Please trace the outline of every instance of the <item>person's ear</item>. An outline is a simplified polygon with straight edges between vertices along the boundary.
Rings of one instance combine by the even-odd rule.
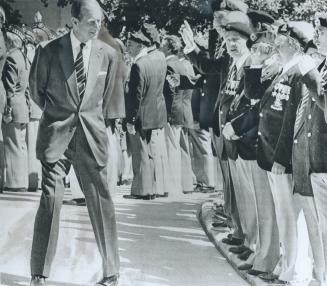
[[[73,17],[71,18],[71,22],[73,26],[77,26],[79,24],[79,20],[77,18]]]

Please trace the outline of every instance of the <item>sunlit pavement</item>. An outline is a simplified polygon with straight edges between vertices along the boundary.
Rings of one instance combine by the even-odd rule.
[[[228,264],[207,238],[198,221],[196,216],[202,202],[211,198],[208,194],[191,194],[159,199],[153,201],[133,200],[122,199],[122,195],[130,193],[128,188],[119,187],[115,198],[121,261],[121,277],[119,286],[218,286],[233,285],[238,286],[247,285]],[[91,285],[101,277],[101,262],[88,216],[86,207],[68,206],[62,206],[60,232],[57,253],[49,280],[48,285]],[[6,193],[0,195],[0,215],[1,219],[0,230],[0,285],[29,285],[29,262],[34,218],[38,205],[40,193]],[[65,196],[69,198],[69,192]]]

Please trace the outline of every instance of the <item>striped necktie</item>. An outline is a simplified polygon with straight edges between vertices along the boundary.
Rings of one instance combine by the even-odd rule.
[[[299,106],[297,110],[295,124],[294,130],[297,131],[300,126],[301,121],[303,114],[304,111],[307,105],[309,98],[309,93],[308,89],[304,86],[303,90],[303,94],[300,105]]]
[[[74,65],[76,74],[77,84],[80,100],[81,102],[83,98],[85,93],[86,83],[86,75],[84,70],[83,53],[83,48],[85,47],[85,43],[81,43],[80,46],[80,50],[78,54]]]

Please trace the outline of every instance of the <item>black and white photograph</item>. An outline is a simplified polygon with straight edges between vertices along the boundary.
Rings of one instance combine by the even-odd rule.
[[[327,0],[0,0],[0,286],[321,286],[327,286]]]

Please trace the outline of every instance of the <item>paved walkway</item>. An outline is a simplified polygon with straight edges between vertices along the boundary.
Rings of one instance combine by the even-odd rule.
[[[128,193],[128,189],[119,188],[115,199],[118,225],[121,260],[121,286],[242,286],[247,284],[230,266],[207,238],[198,221],[196,215],[202,202],[208,199],[209,195],[200,194],[184,195],[175,198],[159,199],[152,201],[126,200],[122,199],[122,195]],[[29,259],[34,219],[40,194],[33,193],[7,194],[0,195],[0,215],[1,219],[0,230],[0,285],[29,285]],[[57,254],[53,266],[50,285],[90,285],[101,276],[101,262],[97,251],[94,237],[85,207],[63,206],[61,217],[61,227]]]

